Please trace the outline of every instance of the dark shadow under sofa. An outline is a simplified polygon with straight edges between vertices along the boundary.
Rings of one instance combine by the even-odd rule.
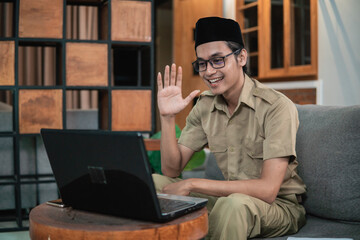
[[[300,125],[298,130],[296,147],[297,157],[299,163],[298,170],[299,174],[307,185],[307,192],[304,198],[303,204],[307,212],[307,224],[296,234],[271,239],[286,239],[290,237],[325,238],[345,238],[360,239],[360,105],[345,107],[340,107],[313,105],[297,105],[299,116]],[[210,156],[206,162],[205,171],[205,177],[212,179],[223,179],[222,173],[217,166],[214,157]]]

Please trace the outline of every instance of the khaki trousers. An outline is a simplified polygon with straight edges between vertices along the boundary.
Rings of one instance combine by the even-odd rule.
[[[207,206],[209,217],[209,231],[206,239],[217,240],[243,240],[255,237],[273,237],[296,233],[306,222],[305,215],[305,210],[303,206],[299,204],[295,194],[278,197],[271,205],[259,199],[238,193],[232,194],[226,197],[217,197],[196,193],[191,193],[190,196],[207,198],[209,201]],[[157,174],[153,174],[153,178],[157,192],[160,192],[163,187],[169,184],[183,180],[179,178],[171,178]]]

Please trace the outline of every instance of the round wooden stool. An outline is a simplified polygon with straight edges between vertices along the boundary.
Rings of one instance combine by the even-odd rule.
[[[206,208],[201,209],[166,223],[161,223],[147,222],[88,212],[79,210],[75,210],[71,208],[61,208],[50,206],[44,203],[34,208],[30,213],[30,236],[32,240],[43,239],[75,239],[97,240],[105,239],[109,240],[114,239],[142,239],[146,240],[155,239],[162,239],[166,240],[177,239],[199,239],[206,236],[208,229],[208,217]]]

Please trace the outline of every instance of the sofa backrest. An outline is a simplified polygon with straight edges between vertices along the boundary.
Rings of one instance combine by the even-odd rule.
[[[300,124],[297,135],[296,151],[299,164],[298,169],[299,174],[307,186],[307,192],[305,196],[304,205],[308,213],[321,217],[346,221],[360,221],[360,178],[360,105],[347,107],[339,107],[312,105],[297,105]],[[205,173],[205,177],[211,179],[223,180],[224,178],[216,163],[215,157],[211,154],[206,164]]]
[[[297,105],[300,123],[297,135],[296,151],[299,164],[298,169],[299,174],[307,186],[307,192],[304,205],[308,213],[321,217],[349,221],[360,221],[360,115],[360,106],[338,107],[311,105]]]

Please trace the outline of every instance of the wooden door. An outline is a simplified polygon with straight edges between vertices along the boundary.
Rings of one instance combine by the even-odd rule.
[[[199,89],[202,91],[207,90],[207,87],[197,73],[194,73],[191,63],[196,60],[194,37],[194,30],[196,22],[199,18],[213,16],[222,16],[222,0],[173,0],[174,28],[173,38],[174,40],[173,45],[174,61],[178,66],[182,66],[183,70],[183,82],[182,87],[183,97],[185,97],[194,90]],[[182,130],[185,125],[186,118],[190,111],[193,105],[191,104],[176,116],[176,122]]]

